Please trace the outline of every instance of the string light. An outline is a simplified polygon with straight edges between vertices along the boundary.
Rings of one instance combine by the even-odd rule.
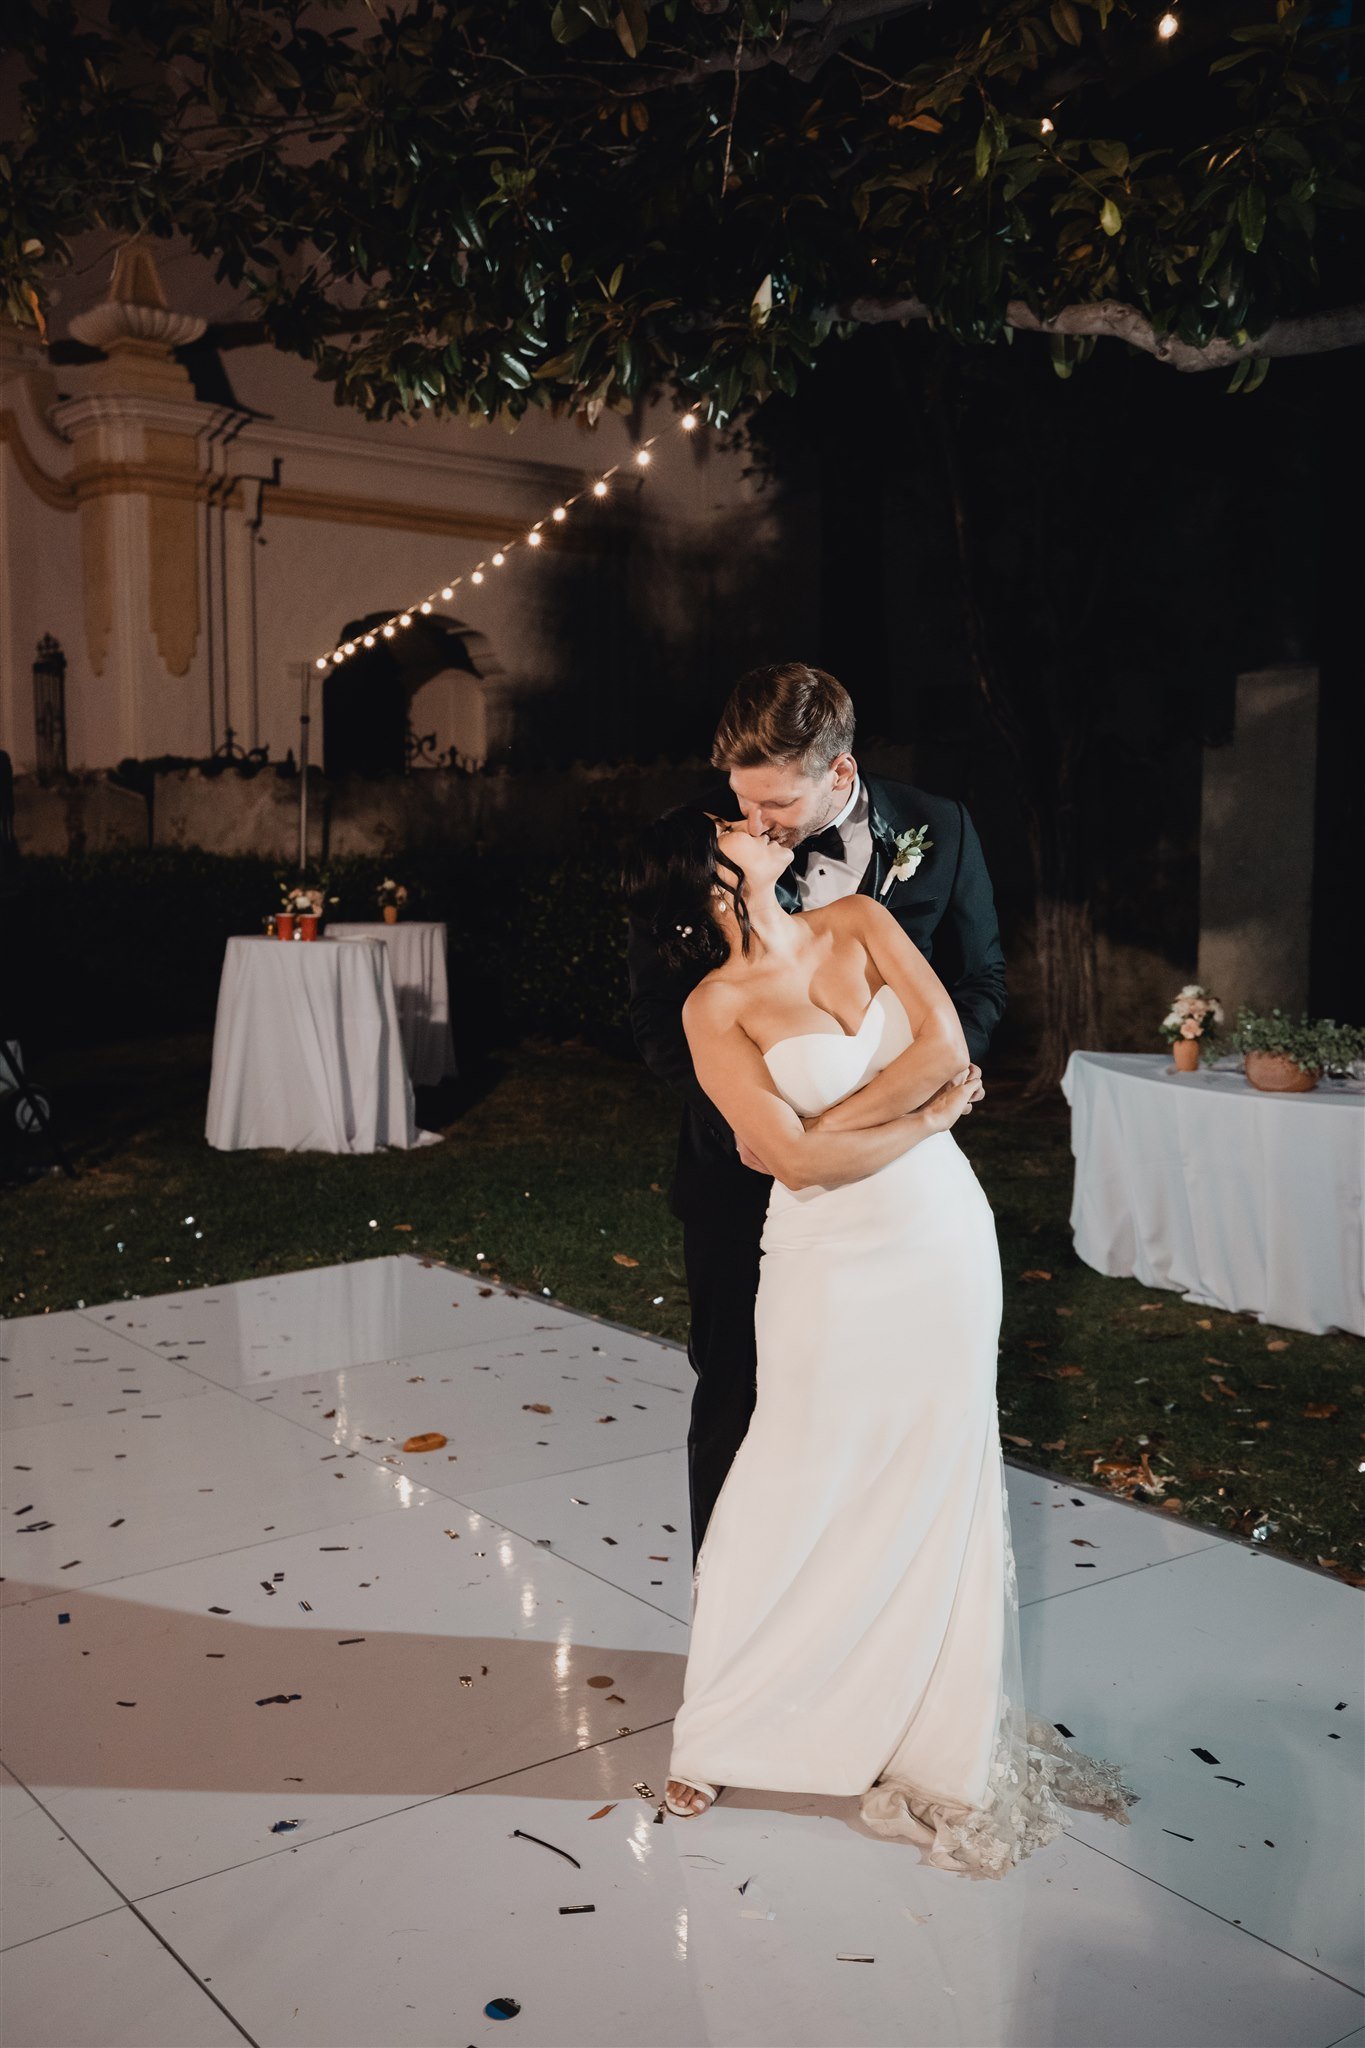
[[[467,575],[459,574],[408,609],[393,614],[360,637],[359,643],[351,639],[332,649],[329,654],[316,656],[314,666],[321,672],[355,655],[358,645],[368,650],[376,646],[376,632],[385,639],[395,638],[396,630],[412,626],[414,612],[430,617],[436,597],[449,604],[460,584],[467,580],[474,585],[484,584],[486,563],[481,562]],[[542,530],[547,524],[562,525],[579,497],[588,494],[600,501],[610,496],[610,482],[621,466],[615,463],[592,482],[591,486],[566,498],[525,532],[524,544],[535,549],[541,545],[544,537]],[[661,437],[656,434],[634,451],[634,465],[643,470],[652,462],[652,446]],[[703,422],[701,413],[690,408],[676,422],[678,429],[691,435]],[[520,543],[514,540],[506,542],[487,559],[494,568],[504,566],[511,551]],[[1043,122],[1044,132],[1051,131],[1051,121]]]
[[[1157,26],[1157,35],[1164,40],[1169,40],[1177,33],[1180,25],[1178,18],[1174,12],[1168,10],[1159,20]]]
[[[1040,131],[1044,136],[1054,132],[1054,124],[1050,118],[1044,117],[1040,124]]]

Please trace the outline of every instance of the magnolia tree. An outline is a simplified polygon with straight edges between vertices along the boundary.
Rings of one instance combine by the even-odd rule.
[[[0,162],[0,242],[10,317],[45,330],[49,292],[81,233],[181,234],[246,295],[253,317],[209,332],[221,344],[264,340],[309,357],[341,402],[376,418],[420,410],[517,417],[533,404],[598,414],[661,389],[736,428],[773,392],[794,393],[828,340],[871,323],[931,324],[951,349],[1033,336],[1065,377],[1100,344],[1146,352],[1153,376],[1222,371],[1231,390],[1254,391],[1276,357],[1334,350],[1365,339],[1360,104],[1343,30],[1281,0],[1018,0],[413,0],[384,9],[374,0],[107,0],[87,14],[67,0],[10,0],[5,31],[19,120]],[[953,488],[972,657],[985,706],[1016,760],[1036,875],[1048,1074],[1094,1024],[1094,950],[1084,893],[1066,870],[1067,758],[991,651],[972,589],[971,526],[946,410],[943,453]]]

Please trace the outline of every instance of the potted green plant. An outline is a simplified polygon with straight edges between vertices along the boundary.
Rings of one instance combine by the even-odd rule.
[[[1223,1024],[1222,1005],[1199,984],[1188,984],[1174,997],[1160,1029],[1171,1048],[1175,1067],[1182,1072],[1195,1071],[1203,1053],[1209,1050],[1214,1028]]]
[[[1365,1029],[1338,1024],[1333,1020],[1310,1020],[1305,1012],[1295,1021],[1276,1008],[1262,1015],[1242,1005],[1231,1041],[1234,1050],[1242,1054],[1246,1077],[1253,1086],[1268,1092],[1304,1092],[1316,1087],[1324,1069],[1346,1068],[1365,1054]]]

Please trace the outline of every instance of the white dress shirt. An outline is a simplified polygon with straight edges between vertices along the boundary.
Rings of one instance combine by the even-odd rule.
[[[860,775],[855,775],[853,790],[843,809],[829,824],[840,831],[845,850],[843,860],[835,860],[823,852],[809,857],[805,873],[796,881],[800,896],[799,910],[817,908],[856,893],[872,858],[873,846],[868,816],[870,803]]]

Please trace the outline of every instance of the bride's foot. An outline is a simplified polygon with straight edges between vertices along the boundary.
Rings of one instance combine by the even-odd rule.
[[[666,1783],[665,1802],[669,1810],[680,1817],[689,1817],[703,1813],[714,1801],[717,1795],[717,1789],[708,1785],[696,1785],[670,1778]]]

